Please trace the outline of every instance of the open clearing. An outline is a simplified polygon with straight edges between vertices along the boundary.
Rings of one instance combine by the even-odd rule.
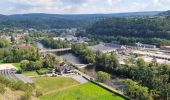
[[[12,63],[12,65],[13,65],[19,69],[21,69],[20,64],[21,63]]]
[[[17,69],[14,65],[10,64],[0,64],[0,70],[11,69]]]
[[[34,76],[38,75],[36,71],[26,71],[22,73],[26,76]]]
[[[45,95],[40,97],[40,100],[123,100],[125,99],[121,97],[106,90],[92,83],[89,82],[87,83],[80,85],[70,88],[66,89],[62,91],[53,92],[53,93]]]
[[[32,79],[35,83],[38,87],[39,85],[39,87],[43,92],[43,94],[46,94],[54,92],[59,91],[62,89],[66,89],[68,86],[68,88],[72,86],[78,85],[80,84],[71,78],[59,77],[38,77],[36,78],[32,78]]]

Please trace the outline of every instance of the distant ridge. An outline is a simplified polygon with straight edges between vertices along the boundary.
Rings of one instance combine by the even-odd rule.
[[[170,16],[170,10],[167,11],[163,12],[162,12],[157,15],[161,16]]]
[[[50,17],[60,17],[67,16],[68,18],[68,16],[72,17],[77,16],[85,16],[83,17],[93,16],[97,17],[102,16],[113,16],[111,17],[116,16],[120,16],[118,17],[123,16],[153,16],[158,14],[162,12],[163,11],[147,11],[145,12],[132,12],[118,13],[114,13],[104,14],[100,13],[96,14],[54,14],[40,13],[31,13],[23,14],[19,14],[7,15],[10,17],[19,16],[17,17],[21,16],[20,17],[32,16],[37,17],[37,16]]]
[[[0,28],[8,27],[9,28],[15,27],[18,28],[32,28],[43,29],[60,28],[69,28],[84,27],[101,19],[116,17],[139,17],[148,16],[146,17],[153,16],[157,15],[162,12],[160,11],[149,11],[145,12],[136,12],[120,13],[102,14],[54,14],[36,13],[21,14],[5,15],[0,15]]]

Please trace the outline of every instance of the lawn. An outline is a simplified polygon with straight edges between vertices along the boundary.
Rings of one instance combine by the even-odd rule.
[[[80,84],[71,78],[57,77],[39,77],[37,78],[32,78],[32,79],[35,83],[43,92],[43,94],[53,93],[54,92],[64,89],[77,85],[78,85]]]
[[[3,60],[0,60],[0,64],[3,64]]]
[[[20,64],[21,63],[12,63],[12,66],[13,64],[16,68],[21,69]]]
[[[90,83],[87,83],[77,86],[61,91],[52,93],[50,94],[45,95],[40,97],[40,100],[123,100],[125,99],[121,97],[106,90],[94,84],[89,82]]]
[[[22,73],[26,76],[34,76],[38,75],[36,71],[25,71]]]

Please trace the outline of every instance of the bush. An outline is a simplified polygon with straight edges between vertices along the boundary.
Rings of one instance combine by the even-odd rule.
[[[16,74],[17,73],[18,74],[22,74],[23,71],[21,69],[17,70]]]
[[[25,94],[21,96],[19,100],[31,100],[31,97],[29,93],[25,93]]]
[[[11,83],[10,80],[7,79],[1,76],[0,77],[0,83],[1,83],[7,86]]]
[[[105,82],[111,79],[111,78],[110,74],[107,73],[102,71],[98,71],[97,74],[97,81],[101,82]]]
[[[1,94],[5,93],[5,89],[6,87],[12,90],[16,91],[20,90],[18,91],[23,91],[25,94],[21,96],[20,100],[31,100],[31,96],[33,93],[34,90],[36,92],[36,96],[41,96],[42,95],[41,91],[37,90],[36,91],[36,87],[35,84],[30,83],[26,83],[26,84],[20,81],[12,81],[5,78],[1,76],[0,77],[0,94]]]
[[[22,70],[27,71],[37,70],[41,67],[38,66],[37,68],[36,63],[37,62],[32,61],[25,60],[21,61],[21,66]]]
[[[12,90],[21,90],[21,86],[22,87],[24,83],[23,83],[19,81],[13,81],[15,82],[11,82],[9,86]]]
[[[40,75],[48,73],[48,69],[42,68],[44,69],[37,70],[36,72]]]
[[[0,83],[0,94],[4,94],[5,92],[5,85]]]
[[[41,90],[36,90],[36,97],[42,96],[43,95]]]

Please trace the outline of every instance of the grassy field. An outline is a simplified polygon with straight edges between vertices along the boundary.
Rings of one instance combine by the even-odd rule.
[[[25,71],[22,73],[26,76],[34,76],[38,75],[36,71]]]
[[[3,64],[3,60],[0,60],[0,64]]]
[[[13,65],[19,69],[21,69],[20,64],[21,63],[12,63],[12,65]]]
[[[87,83],[77,86],[61,91],[56,92],[42,96],[41,95],[40,100],[54,100],[55,97],[55,100],[123,100],[125,99],[121,97],[106,90],[94,84],[89,82],[90,83]]]
[[[43,94],[53,93],[54,92],[65,89],[68,87],[68,88],[76,85],[79,85],[79,83],[74,80],[70,78],[58,77],[39,77],[37,78],[32,78],[32,79],[35,83],[43,92]]]

